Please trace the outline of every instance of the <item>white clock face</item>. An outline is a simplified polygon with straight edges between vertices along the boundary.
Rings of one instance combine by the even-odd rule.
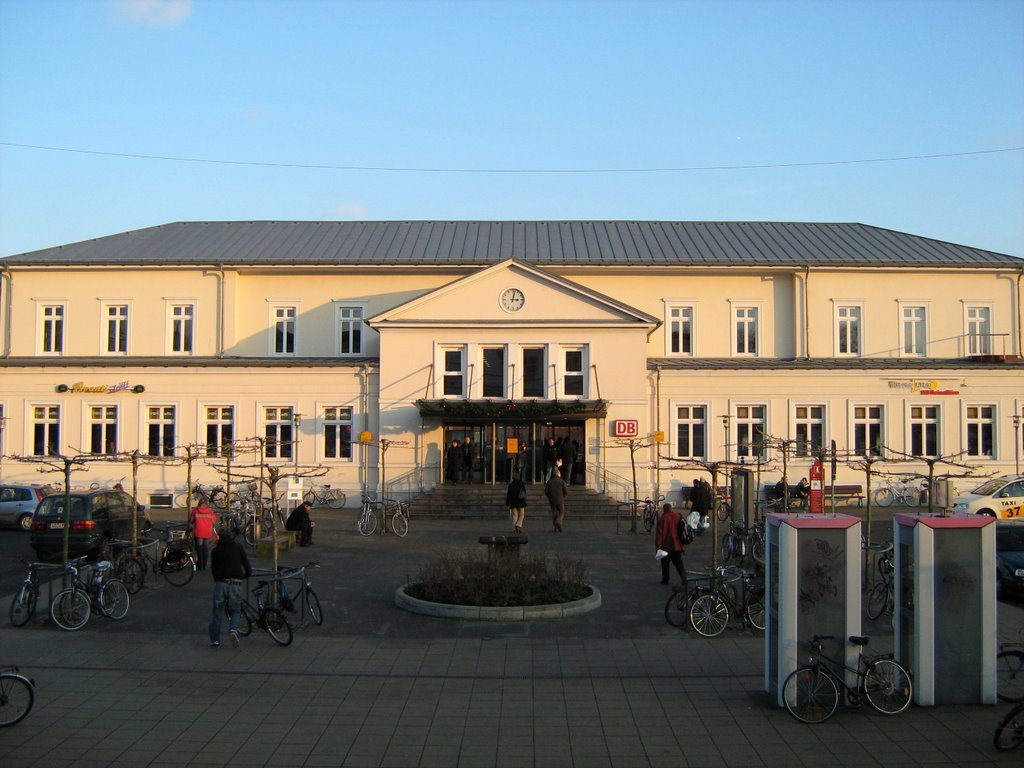
[[[514,288],[509,288],[502,293],[500,299],[500,304],[506,311],[515,312],[521,309],[525,303],[525,295],[521,290]]]

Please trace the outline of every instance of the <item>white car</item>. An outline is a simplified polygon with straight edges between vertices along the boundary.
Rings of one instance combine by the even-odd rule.
[[[1001,519],[1024,519],[1024,475],[1006,475],[988,480],[968,493],[957,496],[952,505],[952,511],[959,513],[969,513],[985,515]]]

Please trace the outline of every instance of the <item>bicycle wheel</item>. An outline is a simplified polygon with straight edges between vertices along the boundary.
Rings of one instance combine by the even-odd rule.
[[[1,672],[0,677],[0,727],[12,726],[24,719],[32,708],[34,700],[34,687],[28,679],[15,672]]]
[[[756,629],[760,631],[764,631],[766,626],[766,614],[764,600],[764,590],[761,589],[751,590],[746,606],[746,616],[749,623]]]
[[[336,489],[330,489],[325,494],[325,499],[329,507],[333,509],[340,509],[344,507],[346,502],[346,496],[344,492]]]
[[[145,571],[143,565],[140,560],[132,558],[120,562],[116,571],[116,575],[124,584],[130,594],[137,594],[141,589],[144,584],[145,576]]]
[[[713,593],[707,593],[699,596],[692,601],[689,612],[690,624],[697,633],[705,637],[714,637],[724,632],[729,622],[729,608],[726,602],[719,596]]]
[[[18,627],[25,625],[33,616],[35,612],[37,601],[37,594],[30,584],[26,583],[21,586],[18,592],[12,600],[10,607],[10,619],[13,626]]]
[[[889,507],[895,500],[895,493],[889,488],[881,488],[873,491],[872,499],[874,504],[881,507]]]
[[[724,522],[732,519],[732,509],[730,503],[721,500],[716,507],[716,513],[718,520]]]
[[[1024,701],[1024,652],[1017,650],[1008,650],[998,653],[996,658],[997,674],[997,695],[1000,700],[1010,702],[1019,702]]]
[[[91,614],[91,607],[88,595],[80,589],[68,588],[58,593],[54,598],[50,607],[50,614],[53,621],[61,628],[68,631],[74,631],[79,629],[87,623]]]
[[[256,541],[255,526],[252,520],[248,520],[242,528],[242,533],[245,543],[250,547],[255,546]]]
[[[755,563],[761,566],[764,566],[764,540],[759,536],[753,536],[750,541],[750,554]]]
[[[888,585],[883,581],[879,581],[872,589],[869,595],[867,603],[867,614],[869,619],[876,620],[884,613],[888,603]]]
[[[166,550],[158,565],[159,570],[170,584],[176,586],[183,586],[189,583],[195,574],[196,566],[194,561],[189,552],[183,548],[174,548]]]
[[[377,521],[375,513],[371,510],[364,510],[361,514],[357,522],[358,532],[364,536],[370,536],[376,531]]]
[[[722,538],[720,548],[720,557],[723,563],[727,563],[731,558],[733,554],[733,541],[731,533],[725,533]]]
[[[310,614],[315,624],[322,625],[324,619],[321,604],[315,592],[311,587],[307,587],[305,591],[305,600]]]
[[[908,708],[912,697],[912,685],[909,672],[893,659],[877,659],[867,664],[862,682],[862,691],[869,704],[878,712],[889,715],[901,713]]]
[[[237,631],[240,636],[245,637],[250,635],[254,623],[258,623],[259,616],[255,608],[247,601],[241,602]]]
[[[212,506],[218,509],[223,510],[228,508],[228,495],[222,488],[218,488],[211,493],[210,499]]]
[[[394,513],[391,521],[392,527],[392,531],[398,536],[403,537],[408,533],[409,525],[408,519],[402,511]]]
[[[799,721],[810,724],[820,723],[829,719],[835,712],[839,704],[840,696],[838,687],[830,676],[813,667],[804,667],[796,670],[787,677],[783,687],[783,701],[788,712]]]
[[[293,639],[291,627],[283,613],[279,609],[269,608],[264,608],[260,616],[260,624],[277,644],[284,646],[289,645]]]
[[[1024,704],[1018,704],[1007,713],[998,724],[994,736],[993,743],[997,750],[1004,751],[1010,750],[1019,746],[1024,740]]]
[[[643,523],[645,532],[649,532],[654,528],[656,516],[653,504],[645,504],[643,514]]]
[[[317,498],[316,493],[312,490],[307,490],[303,496],[303,500],[310,503],[315,505]]]
[[[683,627],[689,621],[689,601],[687,592],[683,591],[677,591],[670,595],[665,605],[664,612],[666,620],[671,626],[678,627]]]
[[[129,592],[125,584],[117,579],[111,579],[104,584],[100,591],[98,602],[101,613],[105,616],[114,620],[119,620],[124,618],[128,611],[130,602]]]

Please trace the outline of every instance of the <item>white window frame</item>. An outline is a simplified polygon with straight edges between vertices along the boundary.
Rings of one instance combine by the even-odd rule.
[[[140,422],[142,429],[139,441],[140,451],[145,456],[159,458],[173,457],[177,455],[177,446],[180,439],[180,423],[181,409],[177,403],[162,402],[140,403],[141,415]],[[156,454],[149,453],[150,443],[150,429],[151,425],[158,425],[160,434],[160,452]],[[165,429],[168,424],[172,426],[174,439],[168,454],[163,451],[165,439]],[[173,410],[173,415],[169,422],[165,417],[164,410],[169,408]],[[159,409],[160,415],[155,419],[150,416],[150,409]],[[145,451],[140,450],[144,447]]]
[[[93,456],[112,456],[119,453],[122,440],[120,425],[122,417],[122,410],[118,402],[82,402],[82,445],[86,453]],[[103,434],[103,445],[101,450],[97,451],[93,450],[92,435],[93,427],[99,425]],[[113,448],[109,450],[107,445],[108,429],[113,426],[114,443]],[[95,409],[99,409],[104,412],[100,417],[96,417],[91,413]],[[113,409],[113,416],[107,413],[108,409]]]
[[[792,405],[791,417],[793,426],[792,434],[793,438],[793,455],[802,459],[815,457],[825,446],[826,437],[829,433],[828,422],[829,411],[827,403],[817,402],[800,402]],[[821,436],[821,445],[815,446],[810,436],[815,425],[820,426]],[[807,427],[808,437],[803,443],[798,437],[801,425]],[[818,419],[810,414],[811,409],[821,409],[821,415]],[[803,416],[800,415],[802,409],[807,409],[807,414]],[[805,444],[807,448],[802,448]]]
[[[705,460],[709,458],[710,433],[711,429],[710,410],[710,402],[672,401],[670,405],[670,412],[672,416],[671,450],[674,457],[683,460]],[[688,425],[691,449],[691,454],[684,455],[680,452],[679,433],[680,425]],[[703,452],[699,454],[693,453],[693,428],[694,424],[701,424],[703,428]],[[699,418],[693,417],[693,410],[698,408],[703,409],[703,416]],[[679,410],[685,407],[690,412],[684,417],[680,417]]]
[[[997,402],[966,402],[962,404],[963,444],[966,460],[982,462],[995,461],[999,459],[1000,419],[1000,410]],[[969,449],[972,427],[982,428],[986,425],[990,426],[992,454],[976,453],[970,453]],[[977,415],[971,416],[972,409],[984,409],[985,407],[991,409],[991,416],[986,418]],[[979,430],[978,444],[981,445],[981,435]]]
[[[834,327],[834,357],[864,357],[865,323],[865,302],[861,300],[845,300],[833,299]],[[857,314],[856,320],[842,316],[844,310],[856,310]],[[856,339],[849,334],[849,327],[852,323],[856,325]],[[842,343],[844,335],[848,338],[848,351],[842,351]],[[850,341],[856,342],[857,352],[849,351]],[[846,333],[844,334],[844,326],[846,326]]]
[[[905,404],[906,431],[905,438],[905,453],[915,458],[933,458],[943,455],[943,430],[944,416],[942,403],[918,401],[916,400]],[[927,426],[934,423],[935,433],[935,453],[930,453],[925,452],[927,441]],[[914,453],[914,437],[915,429],[920,426],[922,430],[922,453]],[[935,418],[916,417],[914,414],[917,409],[921,409],[926,412],[934,408]]]
[[[293,357],[298,355],[299,349],[299,330],[298,323],[300,311],[299,307],[300,301],[293,299],[274,299],[269,301],[268,314],[268,354],[275,357]],[[291,326],[292,350],[278,350],[277,345],[277,333],[280,325]],[[292,313],[290,318],[279,316],[282,311]]]
[[[898,300],[899,328],[899,347],[900,357],[909,358],[927,357],[930,337],[930,307],[928,301],[920,300]],[[905,313],[910,310],[918,310],[922,310],[923,316],[920,320],[912,320],[915,327],[920,326],[922,339],[916,339],[917,334],[915,331],[914,349],[908,351],[906,347],[909,340],[907,334],[907,320]],[[919,345],[921,351],[916,351]]]
[[[559,390],[559,398],[570,400],[574,399],[583,400],[587,399],[589,391],[589,344],[574,344],[558,345],[558,367],[556,373]],[[567,355],[571,352],[579,352],[581,357],[581,369],[577,372],[568,370]],[[570,394],[567,390],[566,384],[569,376],[578,376],[581,380],[582,392],[578,394]]]
[[[198,322],[198,304],[195,299],[185,298],[165,298],[166,312],[166,354],[173,356],[191,356],[196,354],[196,349]],[[175,313],[176,308],[191,307],[191,327],[188,333],[188,349],[175,350],[174,347],[177,339],[184,339],[186,335],[178,333],[178,326],[185,321],[178,318]]]
[[[731,435],[734,442],[731,453],[743,464],[745,459],[750,459],[750,463],[756,463],[758,452],[754,450],[753,446],[756,429],[756,425],[760,423],[762,440],[770,434],[769,427],[769,408],[768,403],[754,403],[743,402],[732,404],[730,409],[731,417]],[[759,420],[753,416],[741,417],[740,409],[756,409],[757,407],[763,409],[763,415]],[[741,429],[743,425],[750,427],[746,452],[741,452]],[[760,453],[762,461],[767,458],[767,445],[762,443]]]
[[[367,302],[335,300],[334,322],[335,344],[335,357],[361,357],[366,355],[367,335],[369,328],[365,323],[367,315]],[[347,336],[351,336],[351,332],[347,334],[342,331],[342,323],[348,324],[353,323],[359,327],[359,349],[342,352],[343,340]],[[358,319],[345,316],[346,312],[352,310],[358,311]]]
[[[442,399],[468,399],[469,384],[468,377],[468,344],[439,344],[436,348],[436,367],[437,373],[436,390],[437,396]],[[461,377],[461,391],[457,393],[446,393],[446,383],[449,377]],[[460,369],[447,369],[448,353],[458,352],[461,357]]]
[[[735,357],[749,357],[754,358],[763,356],[763,327],[764,321],[763,302],[746,300],[730,300],[730,319],[729,326],[731,355]],[[738,331],[741,323],[745,326],[750,325],[750,318],[739,318],[739,312],[746,312],[753,311],[754,342],[755,350],[751,352],[745,348],[741,351],[737,344]],[[744,333],[744,340],[748,337],[749,333]]]
[[[271,462],[291,462],[295,461],[296,435],[295,415],[297,411],[295,404],[266,403],[257,403],[259,422],[264,440],[264,458]]]
[[[887,407],[885,403],[879,402],[855,402],[849,404],[849,439],[848,446],[852,455],[883,458],[885,454],[884,448],[887,440]],[[865,431],[866,444],[864,453],[858,453],[856,431],[858,425],[864,425]],[[871,426],[878,424],[879,452],[876,452],[871,445]],[[857,418],[857,411],[860,407],[866,410],[864,418]],[[877,419],[871,416],[871,409],[879,408],[879,415]]]
[[[237,403],[219,402],[204,402],[199,404],[200,427],[198,443],[202,446],[206,457],[220,457],[224,455],[222,448],[224,444],[223,425],[228,424],[231,428],[231,439],[226,442],[234,443],[238,438],[236,434],[239,416],[239,407]],[[218,434],[220,441],[211,452],[208,436],[208,429],[211,424],[218,425]],[[231,409],[231,421],[224,421],[221,413],[225,409]],[[216,419],[209,419],[208,410],[212,408],[218,409],[218,415]]]
[[[100,355],[114,357],[125,356],[129,355],[131,340],[131,327],[130,322],[132,315],[132,301],[128,299],[101,299],[100,338],[99,351]],[[108,344],[111,323],[124,326],[124,350],[110,350]],[[124,308],[125,312],[124,317],[110,315],[110,311],[116,308]]]
[[[325,462],[344,464],[353,463],[357,457],[355,448],[358,443],[358,436],[355,429],[355,408],[351,405],[345,405],[331,402],[329,403],[318,403],[318,427],[317,444],[318,460]],[[328,456],[327,447],[328,443],[327,434],[329,426],[338,427],[339,433],[346,424],[349,428],[348,451],[350,456]],[[347,411],[348,415],[347,421],[339,415],[332,419],[328,419],[328,413],[331,409],[339,413]],[[337,437],[335,443],[340,452],[346,442]]]
[[[964,347],[963,356],[986,355],[993,354],[993,339],[992,335],[994,326],[994,306],[992,302],[980,301],[963,301],[963,309]],[[988,316],[986,323],[988,328],[987,335],[976,335],[971,327],[977,325],[976,321],[970,317],[971,310],[985,310]]]
[[[665,355],[671,357],[696,357],[697,321],[697,301],[693,300],[678,299],[665,301]],[[680,326],[679,338],[681,347],[678,351],[673,349],[673,330],[676,325]],[[689,324],[689,350],[684,349],[682,327]],[[680,314],[688,310],[690,318],[685,318]],[[681,313],[677,316],[673,313]]]
[[[66,355],[67,345],[68,315],[68,300],[63,298],[46,299],[36,299],[37,322],[36,326],[37,338],[36,348],[39,355],[46,356],[60,357]],[[51,333],[50,349],[47,348],[47,326],[52,326],[59,322],[59,334]],[[59,321],[47,313],[52,309],[60,309]],[[51,348],[59,344],[59,349]]]
[[[36,456],[43,456],[49,454],[36,452],[35,439],[35,429],[38,424],[46,425],[46,438],[45,443],[49,444],[52,431],[54,427],[56,431],[55,452],[63,453],[62,441],[65,437],[62,425],[64,410],[60,403],[48,402],[50,403],[28,403],[25,423],[27,430],[25,444],[29,451],[29,455]],[[47,415],[40,419],[36,419],[35,410],[40,408],[45,409]],[[56,410],[56,416],[50,416],[50,408]]]

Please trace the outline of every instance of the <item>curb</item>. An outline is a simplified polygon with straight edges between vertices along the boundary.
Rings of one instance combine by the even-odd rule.
[[[396,588],[394,600],[396,606],[411,613],[442,618],[491,621],[523,621],[561,618],[580,615],[596,610],[602,603],[600,591],[590,584],[591,595],[579,600],[566,603],[535,606],[468,606],[429,602],[409,596],[405,591],[408,584]]]

